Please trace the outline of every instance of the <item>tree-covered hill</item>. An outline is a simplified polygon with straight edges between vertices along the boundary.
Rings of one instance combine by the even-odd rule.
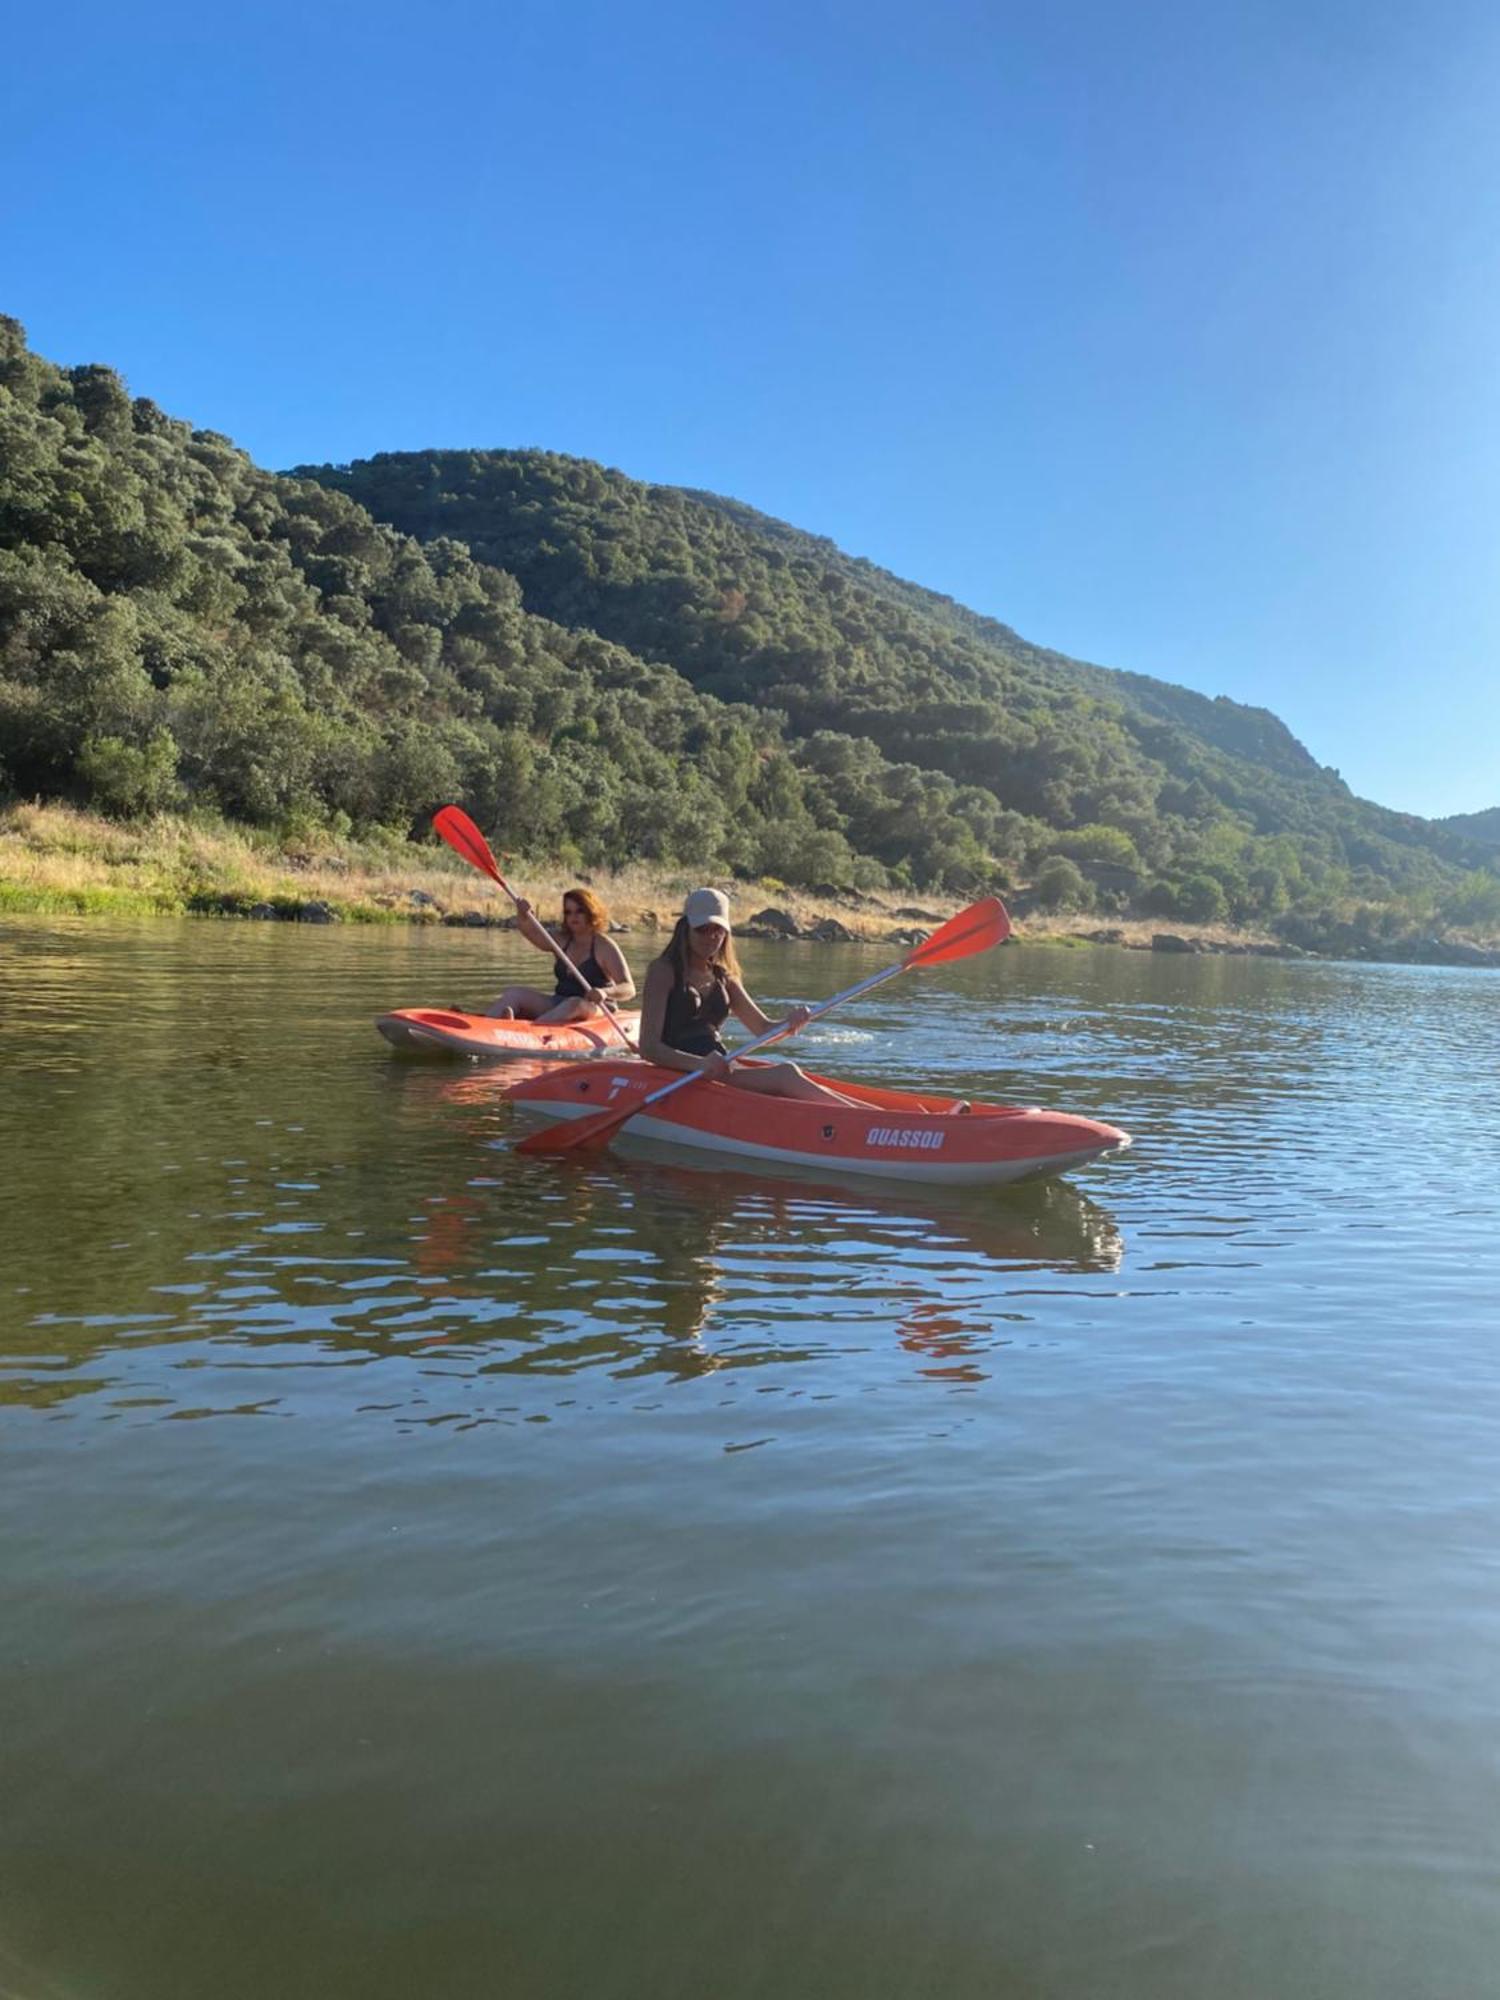
[[[124,817],[199,807],[267,828],[407,829],[444,797],[464,800],[505,849],[583,866],[649,861],[858,888],[908,884],[962,891],[1010,875],[1056,904],[1318,924],[1364,901],[1387,926],[1481,921],[1500,891],[1493,847],[1356,801],[1266,713],[1063,659],[974,614],[735,503],[636,483],[593,464],[539,453],[409,454],[287,477],[260,470],[226,438],[171,418],[100,365],[61,368],[31,353],[16,321],[0,319],[0,793],[70,800]]]
[[[1471,814],[1454,815],[1437,822],[1444,831],[1460,841],[1480,843],[1489,846],[1500,846],[1500,806]]]
[[[798,765],[775,717],[724,703],[588,631],[569,631],[525,610],[516,581],[448,539],[423,548],[325,486],[262,472],[224,437],[171,419],[101,366],[61,369],[30,353],[16,321],[0,319],[0,788],[22,797],[67,798],[125,815],[199,804],[251,823],[405,827],[443,798],[463,798],[507,848],[601,863],[641,858],[816,878],[882,870],[854,856],[821,780]],[[952,781],[875,762],[867,788],[870,829],[894,849],[897,829],[911,824],[914,879],[939,880],[952,860],[984,866],[984,804],[969,807]]]
[[[855,843],[889,858],[850,809],[851,777],[872,757],[915,764],[998,802],[1004,814],[984,835],[1001,860],[1031,868],[1049,853],[1077,860],[1163,914],[1273,917],[1291,905],[1402,897],[1433,912],[1458,893],[1454,872],[1480,866],[1486,850],[1431,823],[1358,800],[1267,711],[1086,664],[1029,644],[1011,630],[737,502],[685,489],[644,485],[594,463],[535,451],[389,453],[346,467],[301,468],[421,540],[449,536],[518,578],[526,606],[571,627],[586,626],[682,673],[699,691],[785,717],[800,766],[833,782],[830,800],[849,821]],[[1485,901],[1484,880],[1461,892]]]
[[[863,559],[845,557],[831,542],[811,537],[738,502],[694,489],[682,489],[688,499],[716,509],[753,535],[771,536],[783,546],[798,546],[806,556],[841,565],[863,585],[1037,673],[1044,680],[1092,694],[1150,721],[1169,723],[1223,750],[1298,776],[1321,775],[1342,790],[1337,777],[1321,768],[1281,721],[1267,710],[1238,704],[1225,697],[1211,698],[1150,677],[1092,666],[1028,642],[1008,626],[966,608],[950,598],[905,581]]]

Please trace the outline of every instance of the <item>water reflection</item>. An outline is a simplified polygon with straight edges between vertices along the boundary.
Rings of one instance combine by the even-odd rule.
[[[888,989],[812,1058],[837,1073],[1102,1112],[1137,1132],[1136,1151],[1075,1187],[943,1194],[728,1172],[614,1150],[568,1171],[514,1157],[502,1078],[395,1064],[367,1023],[394,1002],[501,986],[528,948],[502,935],[206,925],[19,927],[0,946],[0,1506],[3,1985],[119,1995],[472,1992],[698,1994],[802,1993],[1091,1994],[1364,2000],[1490,1993],[1499,1945],[1495,1562],[1500,1134],[1486,1087],[1500,998],[1493,976],[1025,952]],[[754,989],[813,997],[848,980],[840,954],[751,945]]]
[[[106,1392],[117,1414],[290,1414],[323,1400],[314,1376],[332,1366],[373,1368],[382,1386],[365,1410],[421,1412],[468,1423],[558,1416],[557,1385],[588,1378],[620,1397],[647,1380],[680,1385],[714,1374],[772,1370],[791,1389],[806,1370],[822,1393],[852,1393],[904,1359],[930,1381],[976,1384],[1031,1314],[1012,1293],[1046,1279],[1116,1271],[1123,1247],[1110,1215],[1069,1186],[911,1194],[831,1186],[768,1173],[723,1172],[607,1152],[570,1165],[516,1156],[502,1143],[512,1114],[493,1072],[427,1074],[400,1066],[384,1161],[308,1162],[295,1127],[264,1135],[260,1149],[192,1160],[193,1175],[151,1187],[151,1226],[116,1204],[114,1242],[24,1292],[24,1322],[0,1359],[0,1400],[56,1410]],[[463,1147],[403,1156],[401,1131],[430,1132],[440,1108]]]

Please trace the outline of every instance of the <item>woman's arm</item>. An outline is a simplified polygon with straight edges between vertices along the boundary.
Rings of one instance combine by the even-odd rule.
[[[722,1057],[698,1057],[670,1047],[661,1038],[665,1023],[667,1001],[673,986],[673,971],[670,965],[658,960],[652,964],[647,974],[642,1000],[641,1021],[638,1043],[642,1056],[648,1061],[661,1067],[686,1072],[694,1072],[713,1067],[717,1072],[722,1070]]]
[[[526,897],[518,897],[515,903],[518,931],[538,949],[551,954],[552,950],[551,935],[536,916],[533,906]]]
[[[736,979],[729,979],[727,983],[731,1008],[737,1020],[754,1034],[763,1034],[774,1027],[785,1025],[794,1033],[809,1017],[810,1009],[800,1003],[790,1008],[781,1021],[768,1016],[748,994],[742,984]]]
[[[596,933],[593,942],[593,954],[608,983],[597,990],[608,1000],[618,1006],[635,998],[636,990],[632,975],[621,951],[608,937]]]
[[[736,1019],[754,1035],[764,1033],[775,1024],[749,995],[738,979],[729,978],[727,984],[730,1008]]]

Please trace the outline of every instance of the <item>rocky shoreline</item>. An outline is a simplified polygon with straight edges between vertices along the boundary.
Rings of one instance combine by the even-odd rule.
[[[1392,944],[1382,949],[1362,945],[1341,950],[1319,950],[1287,941],[1230,935],[1156,932],[1141,938],[1116,927],[1057,930],[1031,936],[1020,926],[1006,942],[1018,946],[1108,947],[1170,955],[1250,956],[1273,959],[1500,968],[1500,949],[1438,938]],[[855,932],[836,917],[825,915],[805,924],[778,906],[767,906],[736,925],[736,936],[760,941],[831,944],[885,942],[909,947],[924,941],[948,913],[905,907],[896,913],[924,923]],[[342,921],[341,912],[324,899],[306,902],[256,903],[247,907],[223,907],[208,913],[264,921],[290,921],[323,924]],[[416,890],[409,922],[433,922],[444,927],[513,931],[517,928],[515,916],[472,909],[451,912],[433,908],[434,898]],[[611,933],[627,936],[635,932],[666,934],[672,926],[657,913],[647,910],[634,923],[612,922]]]
[[[1128,939],[1117,932],[1092,932],[1084,934],[1090,942],[1169,953],[1200,953],[1260,956],[1287,959],[1319,959],[1331,961],[1500,968],[1500,948],[1482,946],[1459,940],[1430,939],[1397,942],[1380,947],[1362,943],[1341,949],[1317,949],[1286,941],[1254,941],[1229,938],[1200,938],[1170,933],[1155,933],[1146,945]]]

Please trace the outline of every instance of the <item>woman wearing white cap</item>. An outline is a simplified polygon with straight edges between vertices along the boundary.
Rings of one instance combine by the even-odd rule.
[[[702,1072],[709,1078],[765,1094],[845,1104],[849,1101],[788,1062],[759,1063],[752,1067],[730,1067],[719,1032],[730,1013],[755,1036],[777,1025],[744,990],[733,946],[728,899],[717,889],[701,888],[690,893],[665,951],[649,968],[644,986],[639,1043],[642,1055],[650,1062],[672,1070]],[[790,1009],[785,1021],[793,1032],[808,1018],[810,1009],[800,1005]]]

